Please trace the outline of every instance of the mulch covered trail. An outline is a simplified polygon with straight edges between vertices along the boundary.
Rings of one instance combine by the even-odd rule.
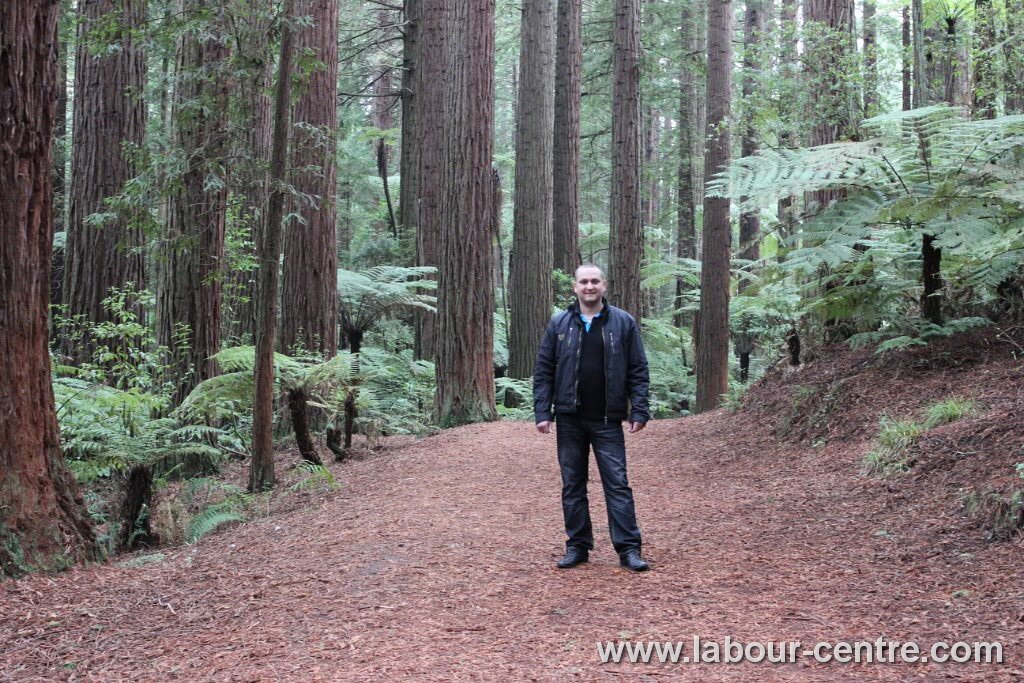
[[[165,559],[132,569],[113,564],[0,584],[0,678],[16,680],[416,681],[665,681],[1016,680],[1024,675],[1024,556],[1020,542],[986,543],[946,501],[906,499],[890,491],[894,484],[858,475],[866,442],[848,441],[818,449],[781,444],[748,417],[721,412],[652,424],[638,436],[627,436],[631,479],[652,572],[634,575],[620,568],[610,546],[596,469],[592,467],[591,502],[597,545],[589,564],[565,572],[554,568],[563,540],[554,436],[539,436],[529,424],[508,422],[462,427],[364,460],[333,466],[342,488],[304,508],[273,515],[209,536],[194,546],[165,550]],[[594,643],[614,639],[688,641],[695,635],[708,639],[831,641],[889,639],[918,641],[1002,641],[1007,661],[1004,665],[871,664],[602,664]]]

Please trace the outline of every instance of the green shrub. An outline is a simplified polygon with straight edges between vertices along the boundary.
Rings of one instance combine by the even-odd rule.
[[[977,414],[976,404],[973,400],[959,397],[952,397],[928,407],[925,418],[925,426],[929,429]]]

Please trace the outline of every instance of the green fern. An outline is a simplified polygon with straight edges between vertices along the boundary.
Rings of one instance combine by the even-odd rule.
[[[194,542],[214,531],[219,527],[228,523],[244,521],[244,517],[238,513],[216,507],[211,507],[190,520],[188,525],[187,538],[189,542]]]

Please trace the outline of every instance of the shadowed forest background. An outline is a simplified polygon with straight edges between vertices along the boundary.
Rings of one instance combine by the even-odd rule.
[[[540,334],[553,312],[571,302],[571,273],[582,261],[600,264],[609,279],[609,300],[641,321],[651,371],[651,406],[657,419],[740,405],[751,382],[784,384],[783,370],[865,349],[884,355],[957,339],[1016,345],[1024,307],[1024,5],[1020,0],[870,0],[613,1],[375,0],[87,0],[52,2],[9,1],[0,8],[0,480],[0,577],[15,577],[141,548],[196,540],[221,525],[257,515],[287,466],[299,465],[290,487],[334,489],[336,476],[324,462],[468,423],[532,418],[531,372]],[[982,410],[971,398],[939,396],[914,422],[883,418],[865,470],[893,477],[914,467],[906,453],[927,431]],[[995,474],[1005,485],[973,502],[992,513],[1002,539],[1024,527],[1023,453]],[[833,394],[800,384],[769,421],[775,422]],[[169,513],[155,514],[160,500],[176,500]]]

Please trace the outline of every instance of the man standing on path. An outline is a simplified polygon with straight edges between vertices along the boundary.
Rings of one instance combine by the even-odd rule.
[[[587,494],[589,450],[593,447],[605,495],[611,539],[622,565],[635,572],[649,569],[641,554],[641,536],[636,520],[633,496],[627,477],[622,421],[628,418],[630,434],[641,431],[648,420],[648,364],[635,318],[623,310],[609,305],[604,297],[606,285],[602,271],[594,264],[583,264],[575,272],[573,289],[578,301],[552,318],[542,338],[534,370],[534,406],[537,431],[548,435],[553,420],[557,420],[557,450],[563,485],[562,504],[567,537],[566,552],[556,566],[567,569],[587,561],[594,542]]]

